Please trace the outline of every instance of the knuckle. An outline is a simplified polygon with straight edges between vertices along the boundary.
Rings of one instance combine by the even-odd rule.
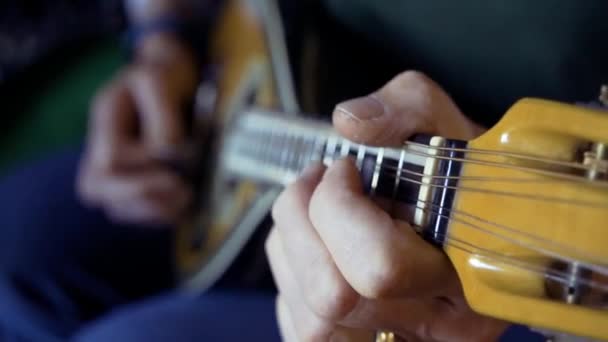
[[[305,295],[307,303],[311,310],[318,316],[324,319],[335,321],[339,321],[348,316],[355,306],[359,296],[347,283],[335,275],[328,280],[323,281],[319,281],[318,277],[311,277],[308,286],[306,286]]]
[[[394,80],[397,84],[403,85],[420,84],[426,84],[430,83],[430,78],[424,73],[420,71],[414,70],[407,70],[397,75]]]
[[[310,202],[309,209],[309,215],[313,224],[317,225],[319,222],[315,219],[323,216],[323,214],[327,209],[329,204],[336,203],[332,197],[336,194],[330,187],[328,182],[322,181],[321,182],[315,191],[312,195]]]
[[[432,341],[436,339],[433,333],[434,329],[431,327],[432,325],[431,323],[425,320],[424,320],[418,324],[415,329],[416,336],[421,339],[425,341],[430,340],[428,341]]]
[[[277,232],[276,227],[273,227],[267,237],[264,246],[266,255],[271,259],[276,256],[277,252],[277,242],[278,236]]]
[[[318,342],[323,340],[325,336],[324,337],[324,333],[313,327],[301,327],[298,333],[299,339],[302,342]]]
[[[303,184],[299,182],[295,182],[286,188],[277,199],[273,205],[271,212],[272,217],[274,221],[279,223],[284,221],[287,217],[285,216],[293,217],[296,211],[306,211],[306,190]]]
[[[383,298],[392,296],[397,293],[402,292],[410,288],[411,280],[409,273],[410,268],[407,259],[403,258],[398,252],[392,250],[386,252],[378,253],[376,257],[370,258],[370,262],[365,271],[360,273],[363,277],[360,281],[360,290],[364,296],[371,298]]]

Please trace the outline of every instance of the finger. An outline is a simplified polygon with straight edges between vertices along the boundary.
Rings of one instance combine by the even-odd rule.
[[[283,298],[279,295],[276,301],[276,311],[277,319],[279,327],[279,331],[283,341],[288,342],[299,342],[295,330],[295,326],[291,317],[288,307]]]
[[[285,255],[294,275],[302,288],[304,300],[313,312],[323,318],[334,321],[344,317],[355,305],[359,296],[348,284],[334,263],[331,256],[309,220],[308,213],[309,204],[314,190],[320,181],[324,171],[324,167],[317,165],[307,169],[300,178],[286,189],[275,202],[272,212],[277,232],[285,249]]]
[[[270,234],[266,242],[266,251],[273,276],[281,297],[288,308],[290,320],[294,326],[295,335],[297,335],[299,341],[322,341],[327,340],[334,328],[333,323],[324,320],[315,315],[302,300],[302,289],[296,280],[286,259],[285,254],[285,249],[276,230],[272,229]]]
[[[280,334],[284,342],[295,342],[299,341],[295,332],[295,325],[291,316],[290,310],[282,297],[278,296],[276,303],[276,309],[278,320]],[[346,327],[337,326],[330,334],[329,341],[336,342],[370,342],[375,340],[376,333],[370,330],[346,328]],[[401,341],[405,341],[397,337],[396,341],[400,342]],[[409,340],[408,338],[407,342],[414,342],[414,340]]]
[[[375,145],[400,146],[403,142],[416,133],[438,134],[449,138],[464,139],[470,139],[479,134],[479,127],[463,115],[445,91],[429,78],[418,72],[409,71],[399,75],[373,94],[341,103],[336,108],[333,115],[334,125],[339,132],[346,137],[356,142]]]
[[[137,121],[133,100],[127,88],[120,81],[116,81],[110,86],[101,91],[92,104],[92,114],[89,128],[87,161],[93,168],[111,169],[119,165],[136,165],[144,163],[148,160],[141,146],[134,143],[134,133],[137,128]]]
[[[337,161],[328,169],[312,197],[310,205],[310,218],[341,273],[352,287],[359,293],[368,298],[378,298],[396,296],[407,296],[445,291],[445,284],[458,282],[454,271],[445,255],[419,237],[407,223],[393,220],[387,213],[373,203],[363,192],[358,171],[351,159]]]
[[[97,188],[96,192],[98,201],[108,207],[108,210],[112,217],[120,220],[164,223],[176,219],[182,214],[192,199],[192,194],[188,187],[178,178],[171,173],[159,168],[149,168],[144,171],[133,173],[112,173],[98,177]]]
[[[182,100],[179,95],[170,89],[161,74],[162,70],[152,70],[148,68],[135,69],[134,76],[131,80],[131,87],[141,120],[143,137],[145,145],[153,151],[157,153],[164,153],[167,151],[171,151],[185,142],[185,119],[181,108]]]
[[[422,340],[436,341],[435,337],[439,332],[437,322],[441,322],[444,318],[443,314],[434,303],[427,299],[422,300],[417,298],[403,298],[399,299],[379,300],[363,299],[357,306],[350,315],[339,323],[345,326],[378,331],[386,331],[393,332],[399,336],[405,338],[408,342]]]
[[[187,202],[180,200],[180,204],[175,201],[165,201],[158,199],[134,199],[130,200],[112,202],[105,205],[105,210],[110,218],[119,222],[127,222],[147,225],[152,226],[158,225],[163,226],[174,223],[182,217],[187,207]]]
[[[266,248],[272,273],[280,293],[280,297],[286,307],[282,310],[289,312],[279,319],[282,325],[281,330],[286,335],[297,335],[300,341],[320,341],[327,340],[335,334],[335,338],[341,337],[344,331],[336,333],[338,325],[322,319],[310,310],[306,303],[302,301],[302,288],[293,274],[293,269],[287,262],[285,252],[288,249],[283,246],[277,230],[273,228],[266,243]],[[418,332],[422,334],[429,332],[426,327],[430,317],[435,317],[430,311],[429,306],[415,300],[390,300],[384,301],[361,299],[353,310],[345,317],[339,323],[350,329],[369,332],[384,329],[397,332],[402,335]]]
[[[363,329],[368,328],[394,332],[403,337],[408,341],[420,340],[425,341],[495,341],[509,324],[475,314],[468,306],[448,301],[443,298],[404,298],[395,300],[370,300],[362,301],[355,311],[340,324],[348,326],[355,326]]]

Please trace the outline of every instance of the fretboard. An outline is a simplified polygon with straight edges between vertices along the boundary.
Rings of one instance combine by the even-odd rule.
[[[436,158],[437,151],[432,148],[433,139],[442,139],[422,136],[417,138],[419,143],[410,145],[406,148],[390,148],[367,146],[345,139],[337,134],[329,123],[299,118],[296,119],[265,111],[249,111],[242,114],[226,138],[223,155],[223,166],[225,171],[237,176],[277,185],[286,185],[295,180],[302,171],[313,162],[320,162],[328,166],[338,159],[348,157],[353,157],[360,172],[363,186],[369,194],[412,206],[412,224],[422,227],[441,221],[442,214],[432,210],[431,203],[441,199],[444,208],[446,193],[435,191],[438,186],[433,183],[433,176],[439,173],[454,173],[460,171]],[[441,186],[444,190],[448,189],[445,184]]]

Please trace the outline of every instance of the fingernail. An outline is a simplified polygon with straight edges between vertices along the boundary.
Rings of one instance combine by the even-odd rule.
[[[338,105],[336,108],[339,112],[351,119],[358,121],[364,121],[374,119],[382,116],[385,112],[385,105],[380,100],[373,96],[366,96],[364,97],[358,98],[346,101]]]

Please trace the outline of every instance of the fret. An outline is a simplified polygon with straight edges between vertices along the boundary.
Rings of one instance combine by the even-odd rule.
[[[288,151],[287,155],[286,168],[290,173],[296,172],[298,171],[296,163],[297,159],[297,155],[300,154],[300,136],[295,134],[292,131],[287,133],[290,134],[289,141],[286,145],[287,146],[293,145],[293,148],[286,148]]]
[[[372,178],[370,195],[375,197],[377,191],[380,174],[384,156],[384,148],[379,148],[378,150],[374,168],[374,170]]]
[[[343,139],[342,140],[342,145],[340,151],[340,155],[343,157],[347,157],[350,153],[350,148],[351,144],[349,140]]]
[[[275,148],[275,146],[279,145],[280,143],[279,133],[272,130],[270,143],[268,144],[269,164],[272,166],[276,165],[277,157],[277,155],[281,153],[281,150]]]
[[[366,146],[362,145],[359,145],[356,159],[356,165],[359,170],[362,170],[364,157],[365,157],[366,150]]]
[[[301,144],[302,152],[298,154],[297,171],[299,172],[303,170],[309,162],[311,160],[312,152],[313,154],[314,145],[311,141],[309,137],[305,136],[301,136]]]
[[[265,160],[265,149],[267,146],[267,144],[264,144],[263,138],[261,132],[253,131],[250,138],[252,141],[252,149],[253,155],[257,156],[262,162]],[[248,143],[243,145],[248,146]]]
[[[326,143],[326,138],[319,135],[318,135],[314,137],[314,144],[312,157],[309,162],[318,162],[323,161],[323,159]]]
[[[331,165],[334,160],[334,156],[336,151],[337,145],[338,140],[336,136],[332,135],[327,139],[327,143],[323,163],[328,166]]]
[[[271,129],[268,133],[267,143],[262,145],[261,154],[261,159],[263,166],[267,166],[267,165],[271,164],[271,148],[273,141],[274,137],[272,136],[274,135],[272,130]]]
[[[303,136],[305,137],[302,137],[302,145],[305,152],[300,154],[299,158],[298,167],[297,169],[299,173],[301,171],[312,161],[312,157],[314,153],[314,140],[307,136]]]
[[[398,192],[401,179],[402,171],[404,165],[405,155],[405,150],[401,149],[399,156],[394,185],[393,192],[391,198],[394,202],[397,198],[397,192]]]
[[[281,132],[278,136],[279,136],[279,144],[274,145],[275,149],[278,151],[277,162],[279,168],[287,168],[288,154],[291,150],[287,148],[275,148],[278,146],[288,146],[289,137],[289,133],[285,133]]]
[[[273,132],[271,142],[268,147],[269,149],[270,160],[269,163],[272,167],[273,166],[277,164],[278,157],[282,152],[283,151],[274,147],[280,145],[280,139],[279,132]]]
[[[294,172],[295,172],[299,173],[301,169],[301,158],[303,155],[304,146],[303,143],[303,137],[301,136],[296,136],[294,140],[295,140],[293,152],[291,154],[290,165],[290,169]]]

